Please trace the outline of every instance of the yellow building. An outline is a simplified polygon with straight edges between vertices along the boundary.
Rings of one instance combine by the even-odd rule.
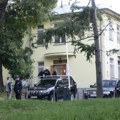
[[[69,66],[69,72],[76,82],[78,87],[80,88],[84,87],[88,87],[96,82],[96,75],[95,60],[94,56],[91,60],[91,62],[87,61],[86,62],[86,57],[84,53],[78,53],[74,54],[74,46],[72,46],[70,42],[65,44],[65,40],[67,43],[68,39],[67,37],[60,38],[56,37],[53,37],[53,41],[49,44],[47,49],[43,46],[42,32],[44,32],[44,28],[48,28],[56,26],[55,22],[47,22],[37,28],[38,29],[31,30],[31,36],[35,36],[33,42],[36,42],[38,38],[39,40],[39,44],[38,42],[37,48],[33,48],[33,52],[32,59],[34,60],[33,67],[33,77],[31,81],[31,84],[36,83],[38,79],[37,78],[38,74],[42,68],[48,68],[52,75],[52,73],[54,66],[57,70],[58,75],[66,75],[67,73],[67,62]],[[118,80],[120,77],[120,69],[119,54],[115,53],[116,54],[109,53],[109,56],[107,51],[108,51],[115,48],[118,49],[120,48],[120,15],[109,9],[102,9],[101,11],[103,20],[101,23],[99,20],[98,25],[99,33],[102,33],[99,38],[100,42],[101,64],[102,62],[102,78],[105,79],[114,79]],[[30,35],[25,38],[24,48],[26,46],[30,46],[31,44],[29,40]],[[65,8],[61,7],[63,8],[59,8],[60,15],[61,14],[69,14],[68,10],[66,13],[63,9]],[[89,44],[94,41],[84,40]],[[61,11],[64,11],[64,13],[61,13]],[[87,35],[89,34],[87,31]]]

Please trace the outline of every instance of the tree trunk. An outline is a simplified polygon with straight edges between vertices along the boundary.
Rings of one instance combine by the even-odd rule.
[[[98,98],[102,98],[103,96],[102,81],[102,72],[101,68],[100,53],[99,38],[97,24],[97,12],[94,0],[92,0],[93,15],[93,27],[94,35],[95,49],[95,58],[96,62],[95,60],[96,64],[96,76],[97,90],[97,96]]]
[[[3,24],[4,23],[4,19],[6,7],[8,3],[9,0],[3,0],[1,1],[0,2],[0,24]]]
[[[0,55],[0,91],[3,91],[4,89],[3,77],[2,70],[2,57]]]
[[[5,18],[5,13],[6,7],[8,3],[9,0],[0,0],[0,32],[3,32],[4,28],[3,30],[4,26]],[[3,77],[2,71],[3,73],[2,68],[2,55],[0,55],[0,92],[4,90]],[[2,39],[1,38],[1,40],[2,40]],[[0,52],[0,54],[1,54],[1,53]]]

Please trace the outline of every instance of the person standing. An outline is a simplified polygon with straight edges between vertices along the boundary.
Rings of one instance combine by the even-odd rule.
[[[52,74],[53,76],[57,76],[57,68],[56,70],[55,66]]]
[[[21,99],[22,88],[22,84],[20,80],[20,78],[17,74],[15,81],[14,90],[16,99]]]
[[[38,76],[42,79],[44,76],[44,69],[42,68],[43,69],[39,72]]]
[[[6,88],[7,95],[7,99],[11,99],[12,89],[12,84],[9,77],[7,77]]]
[[[24,79],[22,79],[22,95],[24,98],[25,100],[27,96],[27,87],[28,89],[27,81]]]
[[[44,73],[45,77],[49,77],[50,76],[50,72],[48,68],[47,67],[44,71]]]

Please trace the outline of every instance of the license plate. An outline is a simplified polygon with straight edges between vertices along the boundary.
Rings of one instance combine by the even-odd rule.
[[[37,98],[37,96],[31,96],[31,98]]]

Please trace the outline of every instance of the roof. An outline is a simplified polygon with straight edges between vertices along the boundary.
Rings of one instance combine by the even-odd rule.
[[[60,6],[55,8],[54,10],[53,8],[53,12],[55,12],[55,15],[62,15],[71,13],[71,5],[65,5],[61,7]],[[116,18],[120,19],[120,14],[108,8],[101,8],[103,9],[98,9],[102,12],[108,14]],[[78,12],[78,10],[74,11],[77,12]],[[84,7],[86,6],[81,6]],[[80,10],[79,9],[79,11],[80,11]]]
[[[53,9],[53,12],[55,12],[57,16],[58,15],[59,15],[71,13],[71,5],[63,5],[61,8],[60,6]],[[81,10],[75,10],[77,12]],[[79,6],[79,5],[80,4],[76,5]]]
[[[118,19],[120,19],[120,14],[108,8],[99,9],[102,11],[100,12],[103,12],[112,16]]]

